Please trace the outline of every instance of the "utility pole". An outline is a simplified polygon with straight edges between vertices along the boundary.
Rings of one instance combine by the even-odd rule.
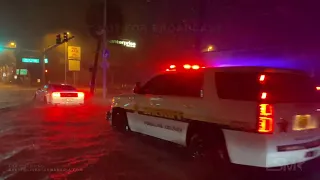
[[[68,57],[68,42],[65,42],[65,64],[64,79],[64,83],[67,84],[67,71]]]
[[[102,44],[103,42],[103,54],[102,52],[103,60],[102,66],[103,68],[103,96],[104,100],[106,98],[107,88],[107,71],[108,65],[107,56],[105,52],[106,50],[107,52],[107,21],[107,0],[104,0],[104,4],[103,19],[103,28],[104,30]]]

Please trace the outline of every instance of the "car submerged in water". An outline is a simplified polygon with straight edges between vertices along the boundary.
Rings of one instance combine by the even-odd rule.
[[[84,101],[85,95],[83,92],[79,92],[76,88],[70,85],[64,84],[48,84],[43,86],[43,88],[39,88],[35,93],[34,98],[34,100],[38,101],[43,102],[46,104],[59,105],[80,105],[84,104]]]

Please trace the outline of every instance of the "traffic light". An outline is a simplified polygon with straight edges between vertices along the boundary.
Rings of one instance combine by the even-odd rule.
[[[62,43],[61,39],[61,35],[59,34],[57,34],[56,37],[56,44],[61,44]]]
[[[66,32],[62,33],[64,34],[63,37],[64,35],[64,40],[62,41],[67,42],[68,42],[68,33]]]
[[[45,72],[46,73],[49,71],[46,69]]]

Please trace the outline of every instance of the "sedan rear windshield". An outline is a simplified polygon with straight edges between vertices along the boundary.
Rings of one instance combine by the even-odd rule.
[[[249,101],[256,101],[261,99],[261,93],[266,91],[267,95],[267,99],[274,102],[319,102],[320,91],[316,91],[316,85],[312,78],[304,74],[288,73],[267,73],[227,72],[217,72],[215,78],[217,87],[217,91],[219,98],[224,99],[238,100]],[[260,75],[264,75],[264,77],[260,83]]]
[[[77,89],[73,87],[68,85],[52,85],[52,88],[57,91],[74,91]]]

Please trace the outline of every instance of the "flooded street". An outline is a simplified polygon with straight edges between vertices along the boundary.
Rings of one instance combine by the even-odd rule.
[[[0,179],[29,179],[33,180],[42,179],[90,179],[97,180],[112,179],[149,179],[187,180],[196,179],[249,179],[253,178],[255,174],[242,170],[229,169],[225,171],[220,171],[219,166],[206,168],[205,166],[190,162],[183,158],[183,149],[168,144],[160,141],[141,136],[131,134],[125,135],[114,131],[105,119],[105,113],[109,107],[105,105],[101,105],[89,104],[84,106],[72,107],[55,107],[32,104],[30,106],[21,108],[6,112],[1,112],[0,117]],[[300,179],[320,179],[319,160],[313,162],[309,165],[304,166],[301,173],[299,169],[291,170],[295,172],[278,172],[274,179],[282,179],[285,177]]]

